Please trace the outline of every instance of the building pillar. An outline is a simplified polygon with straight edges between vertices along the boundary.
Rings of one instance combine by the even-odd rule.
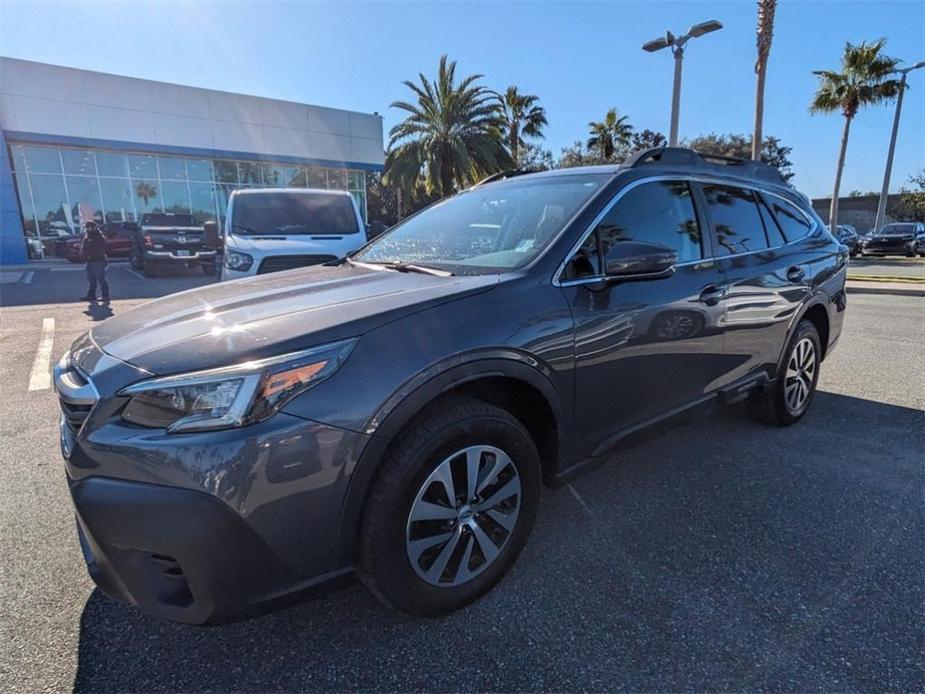
[[[28,261],[22,223],[22,217],[18,199],[14,185],[10,163],[10,156],[3,130],[0,128],[0,266],[24,263]]]

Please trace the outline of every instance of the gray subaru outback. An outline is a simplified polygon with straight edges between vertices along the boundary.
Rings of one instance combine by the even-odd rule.
[[[834,239],[806,200],[767,165],[715,160],[679,148],[642,151],[623,165],[497,176],[413,215],[347,258],[325,265],[239,280],[163,297],[105,322],[77,340],[54,370],[61,407],[60,435],[80,541],[90,574],[105,593],[162,617],[194,624],[230,620],[285,603],[330,580],[355,573],[384,603],[408,614],[435,615],[459,608],[483,595],[505,575],[528,540],[543,485],[555,487],[618,452],[628,435],[701,406],[745,400],[764,422],[782,427],[799,421],[811,406],[822,363],[838,341],[846,305],[847,248]]]

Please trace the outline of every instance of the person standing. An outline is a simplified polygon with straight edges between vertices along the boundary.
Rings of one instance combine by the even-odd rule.
[[[107,258],[106,251],[106,242],[96,222],[88,221],[85,225],[85,236],[82,246],[82,254],[86,262],[86,273],[89,286],[87,293],[81,300],[96,301],[96,292],[98,283],[101,291],[101,302],[109,303],[109,287],[106,277]]]

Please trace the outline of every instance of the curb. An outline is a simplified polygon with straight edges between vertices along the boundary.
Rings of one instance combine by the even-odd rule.
[[[850,294],[867,294],[890,295],[921,297],[925,297],[925,286],[917,286],[914,284],[898,286],[893,284],[878,282],[855,282],[853,283],[849,281],[846,285],[846,291]]]

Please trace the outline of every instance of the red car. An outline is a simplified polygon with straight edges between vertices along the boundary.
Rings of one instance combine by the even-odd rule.
[[[102,230],[103,235],[106,240],[108,258],[127,258],[131,255],[133,235],[137,232],[137,224],[133,222],[114,222],[103,225]],[[71,237],[62,241],[56,250],[58,255],[74,263],[81,263],[85,260],[82,253],[83,235]]]

